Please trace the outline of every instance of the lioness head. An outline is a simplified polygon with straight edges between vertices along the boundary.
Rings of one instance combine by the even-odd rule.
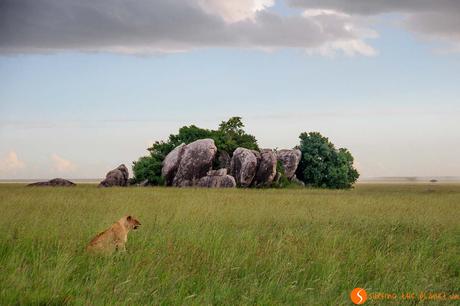
[[[133,229],[134,230],[138,229],[138,228],[141,224],[138,220],[133,217],[129,215],[129,216],[126,217],[126,224],[129,229]]]

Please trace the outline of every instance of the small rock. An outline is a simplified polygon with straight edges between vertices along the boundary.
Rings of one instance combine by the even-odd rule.
[[[213,170],[208,171],[207,176],[222,176],[227,175],[227,169],[225,168],[221,168],[223,169]]]
[[[219,170],[213,170],[217,172],[215,172],[200,179],[197,185],[198,187],[217,188],[232,188],[236,187],[236,183],[234,178],[231,176],[226,174],[226,169],[219,169],[221,170],[225,170],[225,174],[221,175],[217,174]]]
[[[102,181],[101,182],[98,187],[106,187],[119,186],[123,187],[128,186],[129,172],[127,168],[124,164],[123,164],[118,167],[117,168],[110,171],[106,174],[106,178]]]
[[[71,187],[76,186],[76,184],[68,180],[60,178],[54,178],[54,179],[44,182],[38,182],[29,184],[26,186],[37,187],[42,187],[46,186],[53,187]]]
[[[292,182],[300,186],[305,187],[305,183],[297,178],[295,174],[291,179],[291,183]]]
[[[136,185],[140,186],[138,187],[144,187],[149,186],[149,182],[147,178],[146,180],[144,180]]]

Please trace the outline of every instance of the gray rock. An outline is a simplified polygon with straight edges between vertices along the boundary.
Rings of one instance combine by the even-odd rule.
[[[71,187],[76,186],[76,184],[68,180],[60,178],[55,178],[48,181],[32,183],[27,185],[27,186],[36,187],[47,187],[45,186],[52,187]]]
[[[106,174],[106,178],[102,181],[101,182],[98,187],[106,187],[119,186],[123,187],[128,186],[129,172],[127,168],[123,163],[122,165],[121,165],[115,169],[110,171]]]
[[[276,170],[277,158],[273,150],[269,149],[262,149],[259,155],[260,157],[260,161],[258,164],[258,168],[254,180],[254,185],[259,186],[270,185],[274,179],[276,174]]]
[[[173,183],[174,178],[176,174],[183,154],[185,148],[185,144],[183,142],[182,144],[178,146],[169,153],[165,158],[163,162],[162,172],[162,176],[165,178],[165,182],[167,186],[171,186]]]
[[[184,146],[177,171],[177,172],[173,180],[173,186],[182,187],[193,186],[197,184],[199,179],[205,176],[210,169],[211,171],[212,164],[217,151],[217,149],[212,139],[201,139]]]
[[[291,149],[293,150],[285,149],[283,150],[277,151],[277,160],[281,162],[282,168],[283,166],[285,176],[289,179],[292,179],[295,174],[296,171],[301,157],[301,151],[297,149]]]
[[[207,176],[203,177],[199,180],[197,185],[198,187],[219,188],[232,188],[236,187],[236,184],[235,180],[232,176],[228,175],[227,174],[227,169],[223,168],[225,169],[213,170],[209,171]]]
[[[258,163],[257,165],[258,159],[255,153],[248,149],[242,148],[238,148],[234,151],[231,163],[231,169],[230,173],[235,179],[238,186],[246,187],[250,186],[256,174]]]
[[[305,183],[297,178],[295,174],[291,179],[291,183],[292,182],[300,186],[305,187]]]
[[[222,168],[217,170],[212,170],[208,171],[207,176],[222,176],[227,175],[227,170],[226,168]]]

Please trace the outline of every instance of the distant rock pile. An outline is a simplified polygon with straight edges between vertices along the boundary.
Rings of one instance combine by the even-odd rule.
[[[301,158],[301,154],[300,150],[281,150],[277,152],[270,149],[264,149],[260,151],[256,151],[243,148],[237,148],[230,157],[230,153],[223,151],[218,151],[212,139],[201,139],[186,145],[184,144],[179,145],[168,154],[163,162],[162,175],[164,178],[167,186],[186,187],[202,187],[229,188],[238,186],[241,187],[252,187],[269,186],[278,180],[281,174],[277,174],[277,163],[279,162],[282,166],[284,175],[290,180],[294,182],[300,182],[295,178],[295,173]],[[219,168],[218,170],[212,170],[213,164]]]
[[[71,187],[76,186],[76,184],[68,180],[60,178],[56,178],[49,180],[50,181],[31,183],[26,186],[37,187]]]
[[[264,149],[257,151],[239,147],[231,154],[224,151],[218,151],[213,139],[200,139],[188,144],[181,144],[172,150],[164,159],[161,173],[167,186],[186,187],[226,188],[243,187],[268,187],[277,182],[283,174],[287,179],[300,185],[304,183],[296,178],[295,173],[301,158],[301,153],[299,149],[274,151],[270,149]],[[124,187],[130,185],[128,168],[123,164],[107,173],[105,178],[97,187],[111,187],[115,186]],[[73,182],[60,178],[56,178],[49,181],[33,183],[27,186],[76,186]],[[148,180],[144,180],[136,186],[148,186]],[[282,167],[281,173],[277,173],[277,163]],[[213,166],[219,169],[213,171]]]
[[[124,164],[119,165],[117,168],[110,171],[106,174],[106,178],[102,181],[100,183],[98,187],[111,187],[118,186],[123,187],[128,186],[129,172],[127,168]]]

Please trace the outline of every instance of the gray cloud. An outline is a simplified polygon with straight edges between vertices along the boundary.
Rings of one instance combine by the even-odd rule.
[[[302,0],[287,0],[290,5],[294,7],[298,7],[306,9],[310,9],[314,8],[319,9],[332,9],[353,14],[372,15],[387,13],[400,12],[411,13],[431,11],[433,12],[440,11],[451,11],[460,10],[460,1],[456,0],[384,0]]]
[[[362,27],[348,16],[329,15],[309,16],[281,16],[263,9],[246,12],[241,20],[231,15],[237,22],[231,22],[221,15],[207,11],[200,0],[134,0],[130,1],[118,0],[0,0],[0,53],[54,52],[71,50],[134,53],[170,52],[209,47],[234,47],[271,49],[288,47],[308,49],[323,48],[340,49],[349,54],[358,53],[373,55],[373,49],[365,43],[364,39],[375,35],[369,31],[363,31]],[[240,0],[247,8],[251,6],[257,0]],[[208,2],[215,2],[220,0],[208,0]],[[237,6],[233,12],[238,12]]]
[[[400,13],[404,15],[403,19],[403,23],[406,28],[416,33],[432,39],[440,39],[452,44],[460,50],[460,0],[353,0],[288,0],[289,5],[304,9],[329,9],[356,15],[376,15],[388,13]]]
[[[368,17],[388,13],[399,13],[403,15],[405,28],[429,38],[444,40],[460,50],[460,1],[456,0],[316,0],[286,0],[289,6],[301,9],[297,15],[283,16],[267,9],[275,1],[266,0],[187,0],[0,0],[0,53],[13,53],[77,51],[95,51],[143,54],[162,52],[174,52],[200,48],[225,47],[256,48],[261,49],[294,48],[304,49],[311,53],[329,54],[338,50],[350,55],[356,54],[373,55],[376,51],[366,43],[366,39],[375,37],[376,33],[368,28]]]

